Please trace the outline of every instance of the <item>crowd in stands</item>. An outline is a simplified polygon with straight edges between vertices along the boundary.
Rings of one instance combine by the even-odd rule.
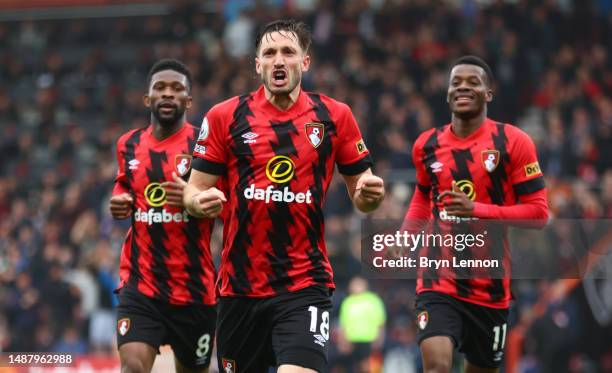
[[[186,63],[194,75],[193,104],[188,120],[198,126],[210,106],[232,96],[255,89],[259,83],[254,68],[254,37],[258,26],[272,19],[285,16],[304,19],[310,26],[314,35],[311,71],[305,75],[304,87],[350,104],[375,162],[375,172],[387,181],[388,195],[376,217],[402,218],[413,189],[411,150],[413,142],[422,131],[451,121],[445,97],[449,62],[464,54],[476,54],[489,62],[495,75],[494,100],[489,109],[489,117],[518,125],[533,137],[547,184],[550,209],[555,218],[612,218],[612,7],[608,1],[534,0],[500,1],[278,0],[254,2],[242,1],[213,2],[217,8],[183,0],[166,15],[88,19],[13,21],[0,22],[0,236],[0,351],[56,351],[115,354],[115,289],[121,244],[129,222],[116,222],[110,217],[107,206],[116,170],[115,140],[127,130],[148,125],[149,114],[142,102],[148,70],[159,57],[174,57]],[[411,372],[420,367],[413,310],[414,282],[382,279],[370,282],[370,289],[383,299],[387,322],[366,363],[347,368],[346,359],[353,353],[338,321],[338,312],[351,278],[360,272],[360,215],[354,212],[340,177],[330,187],[325,209],[329,253],[335,269],[337,287],[330,372],[360,371]],[[521,362],[522,372],[570,371],[575,372],[612,371],[612,326],[596,323],[580,286],[563,301],[553,305],[529,329]],[[513,320],[518,320],[551,284],[548,280],[518,282]],[[217,257],[220,247],[218,233],[213,248]]]

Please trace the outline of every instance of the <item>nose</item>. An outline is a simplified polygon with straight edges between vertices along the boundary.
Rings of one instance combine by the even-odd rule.
[[[469,86],[464,82],[462,82],[455,88],[457,92],[463,92],[461,93],[469,92],[470,90]]]
[[[284,58],[283,57],[282,53],[276,53],[275,58],[274,56],[273,64],[274,68],[281,68],[285,66]]]
[[[173,98],[174,96],[174,92],[172,88],[168,86],[169,87],[165,87],[162,91],[162,98]]]

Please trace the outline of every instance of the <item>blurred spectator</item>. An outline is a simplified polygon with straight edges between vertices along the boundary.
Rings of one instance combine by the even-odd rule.
[[[376,293],[369,291],[367,280],[357,275],[350,280],[348,288],[349,294],[341,303],[339,314],[340,328],[343,336],[351,345],[351,351],[349,360],[353,365],[352,371],[365,373],[373,371],[370,365],[370,360],[373,352],[379,351],[382,345],[384,338],[384,327],[386,320],[386,314],[384,305],[382,300]]]

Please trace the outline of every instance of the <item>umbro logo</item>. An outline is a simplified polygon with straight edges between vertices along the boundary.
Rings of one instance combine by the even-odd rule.
[[[241,137],[245,139],[243,143],[248,144],[254,143],[256,142],[255,137],[256,139],[259,135],[255,133],[251,132],[250,132],[243,134]]]
[[[315,334],[314,337],[315,338],[314,343],[318,344],[323,347],[324,347],[326,341],[325,337],[319,334]]]
[[[437,173],[442,172],[443,163],[437,161],[433,163],[430,166],[432,170],[432,173]]]
[[[138,168],[138,166],[141,162],[136,159],[133,159],[128,162],[130,171],[131,170],[137,170]]]

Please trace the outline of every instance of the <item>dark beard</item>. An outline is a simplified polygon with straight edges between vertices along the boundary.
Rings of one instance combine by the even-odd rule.
[[[186,109],[179,107],[177,107],[173,115],[169,117],[163,117],[160,113],[158,109],[152,111],[153,116],[154,116],[162,127],[168,128],[172,127],[177,124],[182,117]]]

